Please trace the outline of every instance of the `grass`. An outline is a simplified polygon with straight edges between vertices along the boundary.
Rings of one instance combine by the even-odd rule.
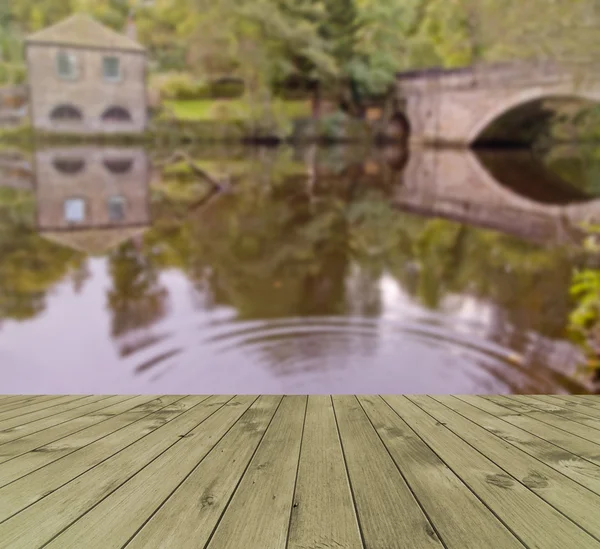
[[[172,110],[177,119],[196,121],[209,121],[220,120],[224,118],[235,120],[244,120],[249,118],[250,110],[246,102],[241,99],[226,99],[220,100],[203,99],[199,100],[179,100],[165,101],[165,106]],[[275,109],[284,116],[289,119],[293,119],[309,117],[311,113],[310,104],[309,100],[280,100],[275,103]]]

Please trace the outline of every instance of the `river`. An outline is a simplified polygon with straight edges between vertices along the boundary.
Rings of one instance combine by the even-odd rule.
[[[582,353],[566,337],[567,318],[572,307],[569,292],[573,271],[583,260],[581,223],[600,219],[600,193],[595,163],[583,162],[571,148],[549,151],[542,162],[523,151],[486,151],[371,149],[346,146],[323,148],[210,148],[187,151],[196,166],[223,184],[219,193],[189,169],[187,162],[168,160],[172,151],[90,147],[38,149],[23,165],[0,174],[0,393],[324,393],[485,394],[585,392],[587,387],[578,371]]]

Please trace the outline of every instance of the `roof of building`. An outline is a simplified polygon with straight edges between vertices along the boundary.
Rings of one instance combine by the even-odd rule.
[[[145,48],[140,44],[123,34],[117,32],[101,24],[86,14],[77,13],[54,25],[34,33],[26,38],[27,44],[52,44],[70,46],[82,48],[102,48],[144,52]]]

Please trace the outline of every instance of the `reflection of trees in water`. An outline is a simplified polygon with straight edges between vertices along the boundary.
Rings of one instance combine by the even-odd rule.
[[[374,194],[349,206],[350,227],[349,232],[353,256],[359,263],[379,272],[387,270],[397,279],[406,292],[413,296],[424,306],[431,309],[439,308],[447,296],[463,294],[482,299],[506,311],[506,320],[518,330],[535,329],[552,337],[562,337],[569,304],[567,288],[573,261],[566,250],[540,247],[494,231],[484,230],[440,219],[432,219],[394,211],[390,204]]]
[[[305,175],[271,177],[266,187],[248,172],[237,184],[234,196],[223,197],[209,209],[164,232],[165,246],[161,257],[166,263],[181,266],[196,280],[206,280],[206,268],[212,269],[208,284],[216,303],[233,306],[242,319],[344,314],[357,309],[377,315],[377,300],[369,298],[373,305],[362,305],[367,294],[378,295],[378,281],[385,272],[391,273],[406,291],[427,308],[440,308],[448,296],[463,294],[487,301],[507,314],[502,324],[511,323],[518,329],[535,329],[551,336],[561,337],[568,309],[567,291],[571,260],[566,251],[540,247],[500,233],[475,228],[444,220],[427,218],[395,211],[387,197],[387,186],[375,184],[354,167],[334,175],[321,176],[311,190],[304,183]],[[360,283],[349,284],[351,264],[358,264],[362,279]],[[153,242],[160,242],[163,236],[148,235]]]
[[[141,253],[132,241],[122,245],[109,255],[109,269],[113,284],[108,294],[108,303],[112,316],[112,335],[118,337],[135,330],[150,327],[165,316],[167,309],[167,292],[159,283],[159,271],[152,262],[150,254]]]
[[[46,304],[46,297],[51,288],[64,278],[69,271],[80,266],[84,260],[82,254],[73,250],[56,245],[39,236],[33,229],[33,223],[35,207],[33,196],[27,192],[0,188],[0,319],[26,320],[34,317],[44,311]]]

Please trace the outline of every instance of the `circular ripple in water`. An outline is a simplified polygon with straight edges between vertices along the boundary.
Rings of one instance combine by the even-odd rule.
[[[257,321],[243,321],[230,318],[217,318],[212,322],[186,327],[151,339],[128,352],[123,358],[136,376],[142,377],[151,386],[161,387],[159,392],[232,393],[287,393],[336,394],[353,393],[430,393],[438,394],[564,392],[569,390],[566,376],[538,362],[539,358],[527,353],[528,335],[521,336],[523,353],[519,354],[487,339],[482,327],[437,315],[419,315],[403,320],[336,317],[296,318]]]

